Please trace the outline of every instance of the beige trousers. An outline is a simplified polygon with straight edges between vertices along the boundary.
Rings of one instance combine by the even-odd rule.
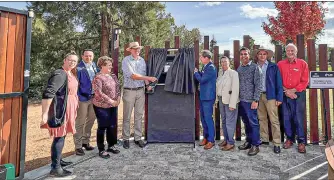
[[[264,142],[269,142],[268,121],[268,114],[271,123],[271,127],[273,139],[273,144],[278,147],[281,143],[281,138],[280,125],[278,117],[278,108],[276,105],[276,101],[275,99],[271,100],[267,100],[266,95],[267,94],[261,94],[260,98],[259,103],[258,109],[257,109],[260,127],[260,132],[261,140]]]
[[[134,137],[135,141],[137,141],[141,139],[142,135],[142,124],[144,111],[145,99],[145,92],[143,87],[142,89],[136,90],[130,90],[124,89],[123,94],[123,130],[122,132],[123,140],[128,140],[130,137],[130,121],[133,108],[134,110]]]
[[[92,103],[90,100],[86,102],[79,102],[79,107],[77,111],[77,116],[75,124],[76,132],[77,133],[73,135],[75,147],[76,149],[81,148],[82,148],[82,144],[87,144],[90,142],[91,132],[93,126],[96,118]]]
[[[329,163],[328,165],[328,180],[334,180],[334,170],[330,165]]]

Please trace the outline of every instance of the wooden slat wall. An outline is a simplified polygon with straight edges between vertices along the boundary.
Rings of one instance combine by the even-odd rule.
[[[23,92],[23,78],[25,54],[26,26],[26,16],[14,13],[2,12],[0,15],[0,55],[1,53],[0,62],[0,93]],[[15,165],[16,169],[16,175],[19,176],[20,162],[20,145],[21,139],[20,139],[22,128],[21,130],[22,118],[22,97],[17,97],[13,98],[0,99],[0,136],[1,140],[0,145],[1,150],[0,163],[1,164],[11,163]]]
[[[12,13],[9,13],[8,20],[8,32],[7,53],[6,65],[5,86],[5,93],[9,93],[13,92],[13,82],[14,64],[15,44],[16,36],[15,38],[16,28],[16,15]],[[4,151],[2,155],[4,157],[2,158],[3,162],[9,162],[10,135],[12,120],[12,114],[11,116],[12,110],[11,111],[12,105],[12,98],[8,98],[4,100],[4,110],[2,139],[6,142],[4,147],[3,145],[3,149]]]
[[[318,106],[317,99],[320,95],[317,94],[317,90],[309,89],[309,101],[305,102],[310,104],[310,108],[308,110],[310,115],[309,120],[305,117],[305,121],[310,124],[305,124],[304,129],[309,125],[310,127],[310,142],[313,144],[319,144],[318,121],[318,114],[319,108],[324,109]],[[313,39],[309,39],[307,42],[308,46],[307,55],[308,63],[310,71],[316,71],[316,62],[315,43]],[[327,45],[323,44],[319,46],[319,60],[320,70],[324,71],[328,71]],[[199,140],[200,134],[199,109],[199,105],[198,94],[196,94],[195,107],[196,108],[195,115],[195,134],[196,140]],[[240,63],[240,56],[239,52],[240,46],[240,40],[233,40],[234,63],[234,68],[235,70],[239,67]],[[329,94],[328,90],[325,90],[325,97],[326,101],[325,103],[327,110],[327,115],[326,119],[328,124],[328,130],[329,140],[331,137],[331,128],[330,115],[334,113],[330,111],[329,107]],[[305,59],[305,50],[303,45],[304,43],[304,37],[300,35],[297,38],[298,54],[298,58]],[[276,63],[283,59],[282,55],[283,53],[283,48],[285,48],[280,45],[275,45],[275,59]],[[199,40],[194,40],[195,58],[195,67],[199,69]],[[241,124],[240,117],[238,117],[236,129],[236,140],[241,141]],[[242,45],[249,48],[251,36],[246,35],[242,37],[244,41]],[[180,48],[180,40],[179,36],[174,36],[174,48]],[[280,119],[281,127],[282,143],[284,140],[284,128],[281,113],[279,118]],[[209,36],[204,36],[204,49],[209,49]],[[214,62],[218,57],[219,51],[219,47],[214,47]],[[334,70],[334,50],[332,50],[331,53],[332,71]],[[217,140],[219,139],[218,134],[218,130],[220,130],[220,126],[216,124],[216,136]],[[165,41],[165,48],[170,48],[170,41]],[[229,51],[225,49],[224,54],[225,56],[229,56]],[[3,111],[1,107],[3,107],[1,100],[0,100],[0,112]],[[150,46],[146,46],[144,51],[148,52]],[[323,129],[323,135],[324,133],[324,124],[325,123],[321,122]],[[4,79],[3,74],[0,73],[0,81],[2,77]],[[0,63],[7,63],[1,61],[3,57],[0,58]],[[6,27],[1,27],[0,31],[4,31],[3,29]],[[216,108],[215,114],[219,115]],[[218,116],[215,120],[216,123],[218,122]],[[258,48],[258,44],[253,47]],[[130,53],[125,52],[125,56]],[[278,111],[281,112],[281,106]],[[124,48],[128,47],[127,43]],[[0,49],[1,53],[4,49]],[[0,92],[4,90],[0,88]],[[220,66],[216,64],[217,68]],[[135,39],[138,40],[138,37]],[[333,95],[334,97],[334,90]]]
[[[234,65],[234,70],[237,70],[238,66],[239,68],[240,62],[240,51],[239,53],[240,47],[240,41],[238,40],[234,40],[233,43]],[[235,131],[236,136],[236,139],[237,141],[241,141],[241,120],[239,116],[237,119],[236,132]]]
[[[1,14],[0,12],[0,55],[1,53],[0,60],[0,93],[4,93],[5,91],[5,76],[6,72],[7,52],[7,47],[8,33],[7,35],[8,29],[8,17],[9,13],[2,12]],[[8,142],[4,140],[3,135],[3,121],[2,121],[4,117],[4,99],[0,99],[0,139],[1,137],[0,146],[1,150],[0,157],[0,164],[4,164],[7,160],[4,158],[6,143]]]
[[[196,86],[195,97],[195,139],[198,140],[200,139],[200,108],[200,104],[198,86]],[[194,42],[195,60],[195,66],[198,70],[199,68],[199,41],[197,38]]]
[[[311,143],[313,143],[318,144],[319,140],[318,125],[318,102],[317,89],[309,89],[309,101],[310,107],[309,105],[310,116],[309,120],[310,128],[310,139]],[[308,39],[307,42],[307,53],[309,69],[311,71],[316,71],[316,57],[315,40],[313,39]]]
[[[326,108],[327,112],[326,117],[323,116],[323,112],[324,110],[322,107],[321,110],[322,122],[323,126],[322,131],[324,135],[325,133],[324,119],[326,119],[327,123],[328,137],[328,139],[331,139],[331,129],[330,114],[329,97],[329,91],[330,90],[326,89],[324,91],[325,102],[324,102],[321,100],[322,103],[325,103]],[[328,71],[328,67],[327,44],[319,44],[319,63],[320,71]]]
[[[220,131],[221,128],[220,117],[219,104],[216,104],[218,105],[214,107],[215,120],[215,124],[216,140],[220,140],[220,134],[221,136]],[[214,56],[213,54],[214,59],[212,60],[214,60],[214,64],[217,70],[217,75],[218,77],[219,69],[219,46],[214,46]]]

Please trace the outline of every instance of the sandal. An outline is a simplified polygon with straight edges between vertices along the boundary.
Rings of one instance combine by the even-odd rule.
[[[110,157],[110,155],[105,151],[101,151],[100,153],[99,151],[99,156],[105,159],[111,158]]]

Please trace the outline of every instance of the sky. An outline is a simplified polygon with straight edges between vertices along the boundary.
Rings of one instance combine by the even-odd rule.
[[[270,37],[265,34],[261,26],[263,22],[267,22],[267,15],[277,15],[277,11],[275,10],[273,2],[254,2],[249,1],[245,2],[163,2],[166,6],[166,11],[173,15],[176,25],[181,25],[185,24],[188,29],[198,28],[203,35],[210,35],[210,41],[213,35],[217,41],[217,45],[219,46],[219,51],[230,50],[231,56],[233,52],[233,40],[240,40],[242,46],[243,35],[250,35],[255,40],[255,44],[257,44],[274,50],[274,46],[270,42]],[[329,44],[327,45],[334,48],[334,2],[328,2],[324,4],[330,10],[324,15],[327,22],[325,26],[324,35],[315,43],[322,44]],[[9,7],[19,9],[25,9],[26,2],[0,2],[0,6]]]

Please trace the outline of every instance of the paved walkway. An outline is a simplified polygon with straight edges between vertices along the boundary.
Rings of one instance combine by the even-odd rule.
[[[247,156],[246,151],[241,151],[235,148],[234,152],[222,152],[217,146],[213,149],[207,151],[197,145],[194,149],[192,144],[149,144],[143,149],[136,146],[132,141],[129,149],[126,150],[119,146],[121,153],[117,155],[111,154],[111,158],[107,160],[101,158],[97,156],[97,150],[86,157],[82,161],[67,169],[73,171],[73,175],[67,179],[155,179],[237,179],[310,179],[315,180],[320,178],[327,179],[327,164],[323,146],[307,146],[307,154],[302,154],[298,153],[295,145],[293,149],[286,150],[282,149],[282,153],[278,155],[272,152],[272,146],[260,146],[260,153],[254,157]],[[44,175],[39,179],[53,179]],[[50,170],[48,165],[46,172]],[[243,142],[236,142],[239,145]],[[72,158],[78,158],[78,156]]]

